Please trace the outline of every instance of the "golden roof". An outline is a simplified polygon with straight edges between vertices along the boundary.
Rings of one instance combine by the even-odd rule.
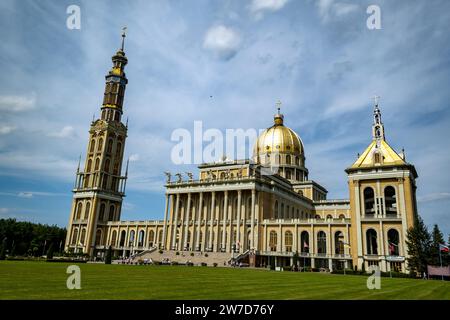
[[[405,160],[398,154],[394,151],[384,139],[380,139],[378,147],[377,145],[377,141],[373,140],[372,142],[353,164],[350,168],[360,168],[377,166],[398,165],[402,165],[406,164]],[[377,153],[381,155],[379,163],[376,163],[376,157],[375,159]]]
[[[264,130],[258,138],[255,144],[254,149],[254,155],[269,153],[273,152],[288,153],[296,155],[300,155],[304,154],[304,149],[303,144],[299,136],[291,129],[283,125],[283,114],[277,113],[274,117],[274,125],[271,127]]]

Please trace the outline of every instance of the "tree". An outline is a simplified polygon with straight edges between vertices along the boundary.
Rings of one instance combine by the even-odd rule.
[[[414,226],[408,229],[406,238],[407,250],[409,256],[407,260],[410,272],[415,273],[424,274],[427,270],[427,266],[430,262],[430,258],[431,238],[427,228],[420,216],[417,216]]]
[[[432,235],[432,244],[430,250],[430,264],[434,265],[439,266],[441,262],[440,259],[439,244],[444,244],[444,240],[443,235],[439,228],[437,224],[435,224],[433,228]],[[446,265],[446,257],[442,256],[443,260],[442,258],[443,265]]]
[[[48,248],[46,256],[47,256],[47,259],[53,259],[54,251],[54,244],[55,243],[51,242],[49,248]]]
[[[1,245],[0,252],[0,260],[5,260],[6,258],[6,251],[7,243],[7,239],[8,238],[4,237]]]
[[[113,247],[109,246],[106,252],[105,257],[105,264],[111,264],[112,256],[112,248]]]

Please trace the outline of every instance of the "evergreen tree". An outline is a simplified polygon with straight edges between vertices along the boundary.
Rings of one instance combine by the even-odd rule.
[[[430,262],[430,258],[431,238],[427,228],[420,216],[417,216],[414,226],[408,229],[406,238],[407,250],[409,257],[407,258],[409,269],[411,273],[417,273],[423,275],[427,270],[427,266]]]
[[[112,250],[111,246],[109,246],[106,252],[105,257],[105,264],[111,264],[112,260]]]
[[[49,248],[48,248],[46,256],[47,256],[47,259],[53,259],[54,251],[54,244],[55,243],[51,242]]]
[[[0,250],[0,260],[5,260],[6,258],[6,252],[7,242],[7,238],[5,237],[2,242]]]
[[[432,243],[430,251],[430,260],[431,258],[430,264],[438,266],[440,265],[440,259],[439,244],[444,244],[444,240],[443,235],[439,228],[437,224],[435,224],[433,228],[432,235]],[[446,260],[444,256],[442,256],[443,260],[443,265],[446,265]]]

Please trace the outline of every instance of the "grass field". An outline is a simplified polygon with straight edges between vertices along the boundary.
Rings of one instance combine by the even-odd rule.
[[[166,266],[107,265],[99,264],[79,264],[81,271],[81,290],[68,290],[66,286],[67,275],[65,270],[69,264],[63,263],[29,262],[0,261],[0,299],[441,299],[450,300],[450,281],[422,280],[395,278],[381,278],[381,290],[369,290],[366,286],[367,277],[363,276],[336,275],[317,273],[300,273],[259,270],[204,267]]]

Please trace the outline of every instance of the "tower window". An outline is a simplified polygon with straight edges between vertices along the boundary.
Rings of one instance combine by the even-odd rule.
[[[112,221],[114,220],[114,213],[115,209],[114,205],[111,205],[109,211],[109,219],[107,220]]]
[[[397,214],[397,210],[396,195],[395,188],[391,186],[387,186],[384,190],[384,194],[386,211],[386,215],[389,216],[395,215]]]
[[[277,249],[277,235],[275,231],[271,231],[270,234],[269,243],[270,251],[276,251]]]
[[[376,255],[378,254],[377,237],[377,232],[373,229],[368,229],[366,233],[366,238],[367,254],[372,255]]]
[[[375,212],[374,203],[374,192],[373,188],[369,187],[366,187],[364,190],[364,201],[365,211],[365,215],[372,216],[373,216]]]
[[[105,205],[103,202],[100,207],[99,216],[99,221],[103,221],[104,219],[105,209]]]
[[[97,151],[101,151],[103,146],[103,139],[101,138],[100,137]]]
[[[90,145],[90,152],[94,152],[95,148],[95,141],[96,140],[92,139]]]
[[[398,231],[394,229],[390,229],[388,232],[388,241],[389,255],[399,256],[399,235]]]

